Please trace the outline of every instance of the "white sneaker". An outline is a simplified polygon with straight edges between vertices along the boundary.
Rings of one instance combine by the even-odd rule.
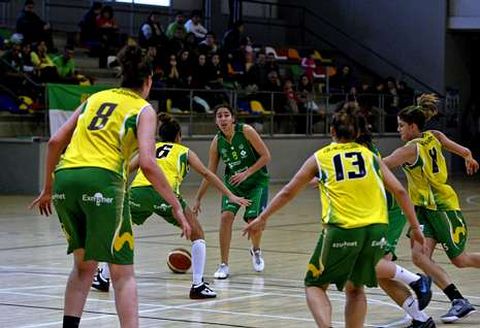
[[[224,279],[228,278],[229,274],[229,268],[227,264],[223,263],[221,263],[218,268],[216,272],[214,274],[214,278],[219,279]]]
[[[252,257],[252,263],[254,271],[258,272],[262,272],[264,269],[264,265],[265,267],[264,261],[262,257],[262,254],[260,249],[255,250],[254,251],[252,247],[250,250],[250,253]]]

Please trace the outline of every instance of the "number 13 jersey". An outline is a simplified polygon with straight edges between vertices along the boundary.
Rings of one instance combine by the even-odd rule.
[[[414,163],[402,165],[402,167],[407,177],[409,195],[414,205],[424,207],[433,210],[439,210],[443,211],[450,210],[460,210],[458,198],[452,187],[447,184],[448,174],[448,170],[445,159],[442,153],[442,145],[430,130],[422,133],[421,137],[409,141],[406,145],[415,144],[417,148],[417,157]]]
[[[122,88],[116,88],[103,91],[91,95],[83,105],[72,139],[56,169],[83,167],[100,167],[114,172],[124,177],[128,172],[128,164],[132,156],[138,147],[137,140],[137,124],[138,116],[143,109],[149,105],[147,101],[131,90]]]
[[[322,207],[322,223],[331,224],[348,229],[362,227],[373,224],[388,224],[386,195],[382,177],[377,157],[367,148],[355,142],[348,143],[333,143],[317,151],[314,155],[317,162],[319,173],[319,185]]]

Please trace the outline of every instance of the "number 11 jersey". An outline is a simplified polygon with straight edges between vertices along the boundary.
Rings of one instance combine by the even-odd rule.
[[[322,223],[331,224],[347,229],[358,228],[373,224],[388,224],[386,196],[382,176],[377,157],[366,147],[354,142],[348,143],[333,143],[317,151],[314,155],[317,162],[319,173],[319,183],[322,207]]]
[[[424,207],[433,210],[447,211],[448,210],[460,210],[458,198],[452,187],[447,184],[448,174],[448,170],[445,159],[442,153],[442,145],[430,130],[422,133],[421,137],[409,141],[406,145],[415,144],[417,148],[417,157],[414,163],[402,165],[402,167],[407,177],[409,195],[414,205]]]
[[[97,167],[107,169],[125,177],[128,172],[128,164],[132,156],[138,147],[137,140],[137,124],[139,113],[150,104],[138,94],[129,89],[121,88],[116,88],[98,92],[90,96],[84,104],[70,143],[56,170],[61,169],[83,167]]]

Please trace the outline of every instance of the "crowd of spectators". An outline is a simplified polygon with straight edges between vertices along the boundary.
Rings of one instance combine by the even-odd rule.
[[[357,102],[374,130],[379,128],[382,113],[386,118],[385,127],[386,131],[394,131],[396,126],[395,117],[399,109],[413,103],[413,91],[402,81],[396,81],[392,78],[380,81],[363,80],[347,65],[333,69],[331,74],[326,72],[323,62],[316,58],[314,50],[304,52],[304,56],[295,62],[280,60],[271,48],[256,44],[252,36],[247,34],[243,21],[236,21],[219,39],[213,31],[208,31],[202,24],[202,13],[194,9],[188,17],[182,12],[176,13],[165,29],[160,22],[161,14],[154,11],[148,14],[139,28],[137,35],[132,38],[122,34],[115,19],[113,7],[94,1],[79,23],[79,43],[90,51],[91,56],[99,56],[99,68],[109,66],[108,56],[114,55],[123,44],[134,39],[144,50],[150,61],[154,75],[154,90],[151,97],[161,101],[160,109],[181,113],[191,110],[209,113],[216,104],[232,100],[227,90],[236,90],[238,108],[245,113],[276,113],[278,117],[278,129],[283,132],[305,132],[305,117],[307,113],[313,113],[321,118],[337,103],[344,101],[349,97]],[[17,22],[17,31],[9,49],[2,56],[3,61],[15,69],[7,78],[13,81],[8,85],[16,85],[23,82],[14,75],[20,72],[39,82],[79,83],[86,84],[94,82],[77,73],[75,68],[73,43],[67,45],[61,54],[52,55],[53,43],[50,25],[42,20],[35,13],[33,0],[27,0]],[[329,98],[330,107],[319,101],[321,91],[332,94]],[[329,90],[317,88],[325,83],[326,74],[330,77]]]

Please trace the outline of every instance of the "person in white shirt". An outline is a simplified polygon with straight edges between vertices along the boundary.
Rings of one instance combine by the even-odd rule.
[[[201,23],[202,16],[200,11],[198,10],[193,10],[191,16],[191,18],[186,22],[184,26],[185,26],[187,33],[193,33],[197,39],[199,41],[203,40],[206,36],[207,30]]]

